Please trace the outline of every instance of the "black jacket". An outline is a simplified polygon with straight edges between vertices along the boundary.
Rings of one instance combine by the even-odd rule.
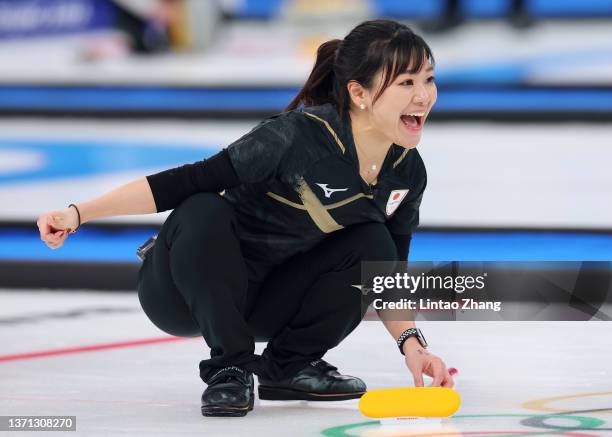
[[[385,223],[396,243],[400,256],[406,256],[412,232],[419,223],[419,207],[426,184],[426,174],[423,162],[416,149],[406,149],[394,144],[390,148],[376,180],[370,185],[359,175],[359,166],[348,113],[341,120],[333,104],[319,106],[302,108],[273,116],[265,120],[214,157],[154,175],[147,176],[159,211],[175,207],[187,196],[198,191],[219,191],[235,208],[239,224],[239,236],[245,257],[280,263],[296,253],[307,250],[319,242],[329,233],[357,223],[374,222]],[[175,184],[172,194],[167,189]]]

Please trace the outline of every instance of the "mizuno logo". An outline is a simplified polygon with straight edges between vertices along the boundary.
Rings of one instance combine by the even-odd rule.
[[[315,183],[324,190],[324,194],[326,198],[330,198],[333,193],[339,191],[346,191],[349,189],[347,188],[343,188],[337,189],[327,188],[328,184],[325,184]]]

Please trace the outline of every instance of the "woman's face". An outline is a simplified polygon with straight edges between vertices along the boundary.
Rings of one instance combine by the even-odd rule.
[[[413,148],[419,143],[422,129],[430,111],[437,98],[437,89],[434,82],[433,67],[427,60],[420,71],[414,74],[404,73],[395,78],[380,96],[373,106],[371,101],[382,84],[383,77],[381,71],[377,74],[373,88],[374,92],[369,93],[369,107],[371,107],[371,120],[374,127],[383,136],[392,142],[406,148]]]

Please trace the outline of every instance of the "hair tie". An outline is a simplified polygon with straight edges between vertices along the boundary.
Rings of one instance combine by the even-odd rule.
[[[70,231],[70,233],[76,233],[76,230],[80,227],[81,223],[81,219],[80,212],[76,205],[75,204],[71,204],[67,206],[69,207],[73,206],[76,209],[78,218],[78,224],[76,228]]]

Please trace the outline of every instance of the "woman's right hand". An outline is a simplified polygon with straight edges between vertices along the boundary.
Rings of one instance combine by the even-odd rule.
[[[40,234],[40,238],[44,241],[46,245],[52,249],[56,249],[62,246],[69,234],[71,230],[76,229],[78,225],[78,216],[74,207],[69,207],[64,209],[41,214],[37,220],[37,224]]]

